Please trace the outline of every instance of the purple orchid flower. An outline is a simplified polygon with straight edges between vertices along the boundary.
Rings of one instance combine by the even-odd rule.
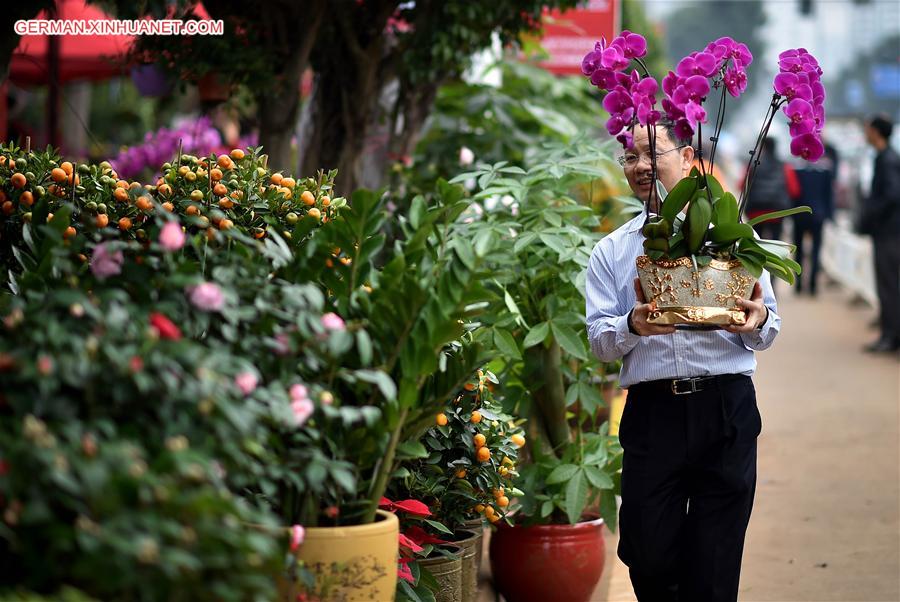
[[[706,77],[713,75],[718,67],[716,59],[713,54],[706,52],[696,52],[682,59],[678,64],[676,68],[676,73],[683,77],[689,77],[693,75],[700,75]]]
[[[606,45],[605,37],[601,37],[601,40],[595,43],[594,50],[586,54],[582,61],[582,71],[584,75],[591,77],[601,65],[602,52]]]
[[[789,132],[791,137],[795,138],[801,135],[815,132],[816,126],[816,121],[813,119],[804,119],[798,122],[793,122],[789,123]]]
[[[629,59],[634,58],[641,58],[647,54],[647,43],[645,38],[639,34],[625,30],[617,38],[613,40],[612,45],[619,46],[622,50],[624,57]]]
[[[591,75],[591,83],[601,89],[605,90],[613,88],[617,84],[616,73],[611,70],[600,67],[595,70]]]
[[[795,98],[788,103],[783,110],[785,114],[789,119],[791,123],[796,124],[806,120],[815,118],[812,105],[807,101],[799,98]]]
[[[784,96],[790,100],[797,98],[808,101],[812,101],[813,95],[812,88],[803,82],[799,75],[803,75],[789,72],[777,74],[774,81],[774,88],[776,92]]]
[[[791,154],[802,158],[811,162],[815,162],[821,157],[824,152],[824,147],[821,141],[817,135],[810,133],[805,133],[793,139],[790,145]]]
[[[633,102],[628,90],[621,86],[617,86],[606,95],[602,103],[604,108],[611,114],[621,113],[629,108],[633,108]]]
[[[705,109],[698,103],[691,101],[686,103],[684,107],[685,118],[694,131],[699,123],[706,123],[707,115]]]
[[[723,81],[726,89],[731,96],[737,98],[746,90],[747,84],[747,79],[746,72],[741,69],[733,68],[729,68],[724,72]]]
[[[710,85],[707,78],[699,75],[695,75],[687,78],[677,86],[672,95],[673,102],[677,105],[683,105],[689,102],[700,103],[710,90]]]

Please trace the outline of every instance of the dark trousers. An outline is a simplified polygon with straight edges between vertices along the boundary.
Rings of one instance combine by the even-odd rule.
[[[747,376],[727,376],[703,391],[678,396],[656,382],[630,387],[618,435],[624,451],[618,556],[628,567],[638,601],[720,602],[737,600],[743,544],[755,492],[757,438],[762,428],[753,383]]]
[[[893,236],[873,236],[876,287],[880,306],[880,318],[882,333],[882,339],[889,340],[896,343],[900,343],[900,291],[900,238]]]
[[[808,290],[812,295],[816,294],[820,252],[822,243],[823,220],[811,214],[800,214],[794,216],[794,243],[797,248],[794,259],[803,267],[803,272],[797,277],[796,290],[800,293],[804,288],[804,282],[808,283]],[[808,234],[811,239],[811,247],[809,259],[809,268],[804,264],[805,252],[805,239]]]

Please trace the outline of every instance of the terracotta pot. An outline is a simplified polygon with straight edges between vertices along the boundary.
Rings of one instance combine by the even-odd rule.
[[[456,532],[456,537],[453,541],[454,545],[459,546],[461,559],[461,602],[475,602],[477,597],[478,577],[478,568],[476,556],[481,547],[483,533],[479,530],[464,530]]]
[[[749,298],[756,280],[738,260],[726,261],[711,260],[708,265],[695,270],[691,258],[681,258],[673,260],[652,260],[646,256],[639,256],[636,261],[638,274],[646,301],[655,303],[656,307],[650,314],[648,322],[658,324],[722,325],[735,324],[744,324],[745,313],[735,306],[735,298]]]
[[[603,537],[603,520],[598,517],[572,525],[509,526],[503,523],[492,535],[490,541],[490,559],[495,588],[509,602],[545,602],[551,600],[564,600],[568,602],[588,602],[601,577],[605,559],[605,545]]]
[[[434,577],[438,584],[438,589],[435,593],[435,602],[460,602],[462,598],[462,549],[455,545],[445,547],[455,555],[451,558],[441,555],[436,555],[423,559],[417,560],[419,567],[428,571]],[[394,600],[391,596],[385,600]],[[372,598],[378,600],[382,598]]]
[[[369,524],[349,526],[306,528],[304,541],[296,555],[316,577],[316,586],[311,592],[326,600],[339,600],[349,602],[379,600],[393,600],[396,588],[399,526],[397,517],[393,514],[379,509],[375,522]]]

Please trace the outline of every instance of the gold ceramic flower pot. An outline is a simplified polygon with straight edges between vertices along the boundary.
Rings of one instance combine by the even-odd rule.
[[[434,553],[429,557],[417,560],[418,565],[429,572],[435,579],[439,587],[435,594],[435,602],[460,602],[462,598],[462,549],[455,545],[447,547],[454,557],[448,557]]]
[[[397,516],[379,509],[374,523],[349,526],[306,528],[305,538],[297,553],[298,559],[314,574],[316,582],[313,592],[323,599],[350,602],[380,600],[393,600],[396,588],[399,526]]]
[[[713,260],[707,265],[696,269],[690,258],[652,260],[643,254],[636,259],[638,274],[645,299],[654,306],[647,321],[654,324],[728,325],[745,324],[745,313],[735,305],[738,298],[749,298],[756,280],[738,260],[725,261]]]
[[[482,531],[479,527],[478,531],[467,529],[456,533],[457,539],[452,542],[460,547],[461,565],[461,602],[476,602],[478,581],[478,568],[476,556],[482,545]]]

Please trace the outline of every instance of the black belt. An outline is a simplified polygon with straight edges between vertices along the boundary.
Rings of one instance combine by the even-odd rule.
[[[674,395],[683,395],[690,394],[717,387],[723,383],[744,379],[749,379],[749,376],[740,374],[726,374],[724,375],[717,375],[678,379],[665,379],[643,382],[632,385],[632,389],[640,390],[644,389],[649,390],[658,390],[667,392]]]

